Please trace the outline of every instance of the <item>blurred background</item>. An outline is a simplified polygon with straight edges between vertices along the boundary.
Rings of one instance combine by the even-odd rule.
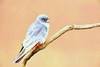
[[[40,14],[47,14],[50,18],[50,30],[48,38],[65,26],[67,25],[74,24],[89,24],[96,23],[100,22],[100,0],[0,0],[0,67],[21,67],[21,62],[18,64],[14,64],[13,61],[21,47],[22,42],[24,38],[28,27],[31,23],[35,21],[36,17]],[[76,31],[76,30],[68,32],[63,35],[59,38],[53,42],[45,49],[39,52],[32,57],[28,62],[26,67],[100,67],[100,28],[93,28],[95,29],[87,30],[80,30]]]

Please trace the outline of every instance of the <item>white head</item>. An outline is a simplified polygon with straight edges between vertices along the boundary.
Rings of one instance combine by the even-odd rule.
[[[49,23],[49,17],[47,15],[43,14],[42,14],[38,16],[37,19],[38,22]]]

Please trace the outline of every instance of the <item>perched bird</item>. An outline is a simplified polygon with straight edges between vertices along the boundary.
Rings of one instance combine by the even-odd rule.
[[[36,48],[44,43],[48,34],[49,28],[49,17],[46,15],[42,14],[38,16],[34,23],[32,23],[29,27],[24,40],[23,39],[22,47],[19,53],[16,58],[15,57],[14,63],[19,63],[17,62],[21,61],[22,58],[32,49],[36,49]]]

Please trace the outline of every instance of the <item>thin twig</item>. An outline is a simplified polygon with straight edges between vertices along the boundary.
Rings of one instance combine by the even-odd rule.
[[[81,25],[77,25],[73,24],[73,25],[66,26],[52,36],[48,39],[47,39],[45,43],[35,50],[31,50],[23,59],[22,63],[22,67],[25,67],[27,62],[34,54],[43,49],[55,40],[65,33],[72,30],[82,30],[89,29],[97,27],[100,27],[100,23],[94,23],[96,24],[91,24]]]

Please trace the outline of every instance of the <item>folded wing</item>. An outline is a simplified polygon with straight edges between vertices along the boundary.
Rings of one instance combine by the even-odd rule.
[[[23,42],[22,47],[14,62],[17,63],[30,51],[33,47],[35,47],[36,44],[39,43],[41,44],[44,43],[47,36],[48,32],[47,28],[43,25],[34,23],[34,24],[29,27],[31,28],[29,28],[25,38]]]

